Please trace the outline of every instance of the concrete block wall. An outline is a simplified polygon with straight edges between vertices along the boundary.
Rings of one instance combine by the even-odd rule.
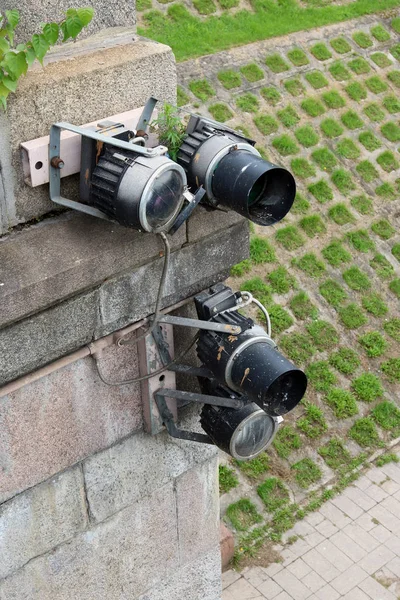
[[[139,384],[108,386],[100,380],[92,357],[81,358],[13,391],[2,392],[2,387],[153,313],[162,264],[162,244],[157,236],[140,233],[73,212],[46,216],[50,208],[47,186],[31,190],[23,181],[18,143],[47,133],[52,122],[66,120],[80,124],[141,106],[150,94],[173,102],[176,91],[175,63],[169,47],[132,37],[132,30],[112,29],[54,52],[43,70],[31,69],[0,125],[0,205],[0,278],[0,600],[182,600],[220,600],[219,514],[216,448],[172,439],[165,432],[153,437],[143,433],[141,388]],[[235,214],[197,208],[195,214],[171,239],[171,263],[163,303],[167,308],[227,277],[230,267],[248,256],[248,224]],[[102,371],[109,380],[120,381],[138,376],[139,355],[135,345],[121,347],[106,347],[100,358]],[[187,406],[179,415],[183,427],[198,427],[198,412]],[[177,352],[187,341],[187,334],[176,335]],[[190,314],[194,307],[191,301],[180,310]]]

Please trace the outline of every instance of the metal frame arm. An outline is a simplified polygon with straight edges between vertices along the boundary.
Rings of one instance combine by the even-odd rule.
[[[210,437],[204,434],[182,430],[176,427],[173,416],[166,403],[164,396],[157,392],[154,395],[158,410],[165,426],[170,436],[175,438],[202,443],[214,445],[214,444]]]

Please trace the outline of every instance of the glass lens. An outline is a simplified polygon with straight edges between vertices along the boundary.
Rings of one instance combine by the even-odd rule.
[[[161,174],[155,181],[151,190],[144,200],[146,203],[146,216],[148,224],[153,230],[162,226],[170,220],[179,206],[184,189],[184,183],[181,174],[175,170],[170,169]]]
[[[263,411],[259,411],[251,416],[238,426],[232,437],[231,444],[231,451],[235,457],[245,459],[259,454],[268,444],[274,432],[274,422],[272,418]]]

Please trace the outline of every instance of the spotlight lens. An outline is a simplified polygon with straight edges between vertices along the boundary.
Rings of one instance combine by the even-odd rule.
[[[274,420],[261,409],[250,415],[241,423],[232,436],[230,444],[230,451],[233,457],[239,460],[248,460],[255,457],[268,447],[274,436],[276,426]]]
[[[184,191],[184,182],[181,174],[177,171],[172,169],[163,172],[154,182],[146,197],[141,199],[145,207],[145,218],[150,230],[155,231],[162,227],[171,220],[180,209],[182,195]]]

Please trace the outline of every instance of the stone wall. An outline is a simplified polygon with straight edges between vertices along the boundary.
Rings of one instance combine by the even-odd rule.
[[[170,439],[165,431],[155,436],[143,433],[141,387],[137,384],[110,387],[100,380],[92,357],[85,356],[7,394],[0,389],[0,600],[59,600],[75,598],[82,600],[220,600],[219,510],[216,449],[210,446]],[[0,387],[5,385],[153,313],[162,264],[162,246],[157,236],[139,233],[71,211],[49,217],[48,186],[32,189],[23,183],[19,143],[47,133],[51,124],[62,119],[81,124],[141,106],[150,94],[173,102],[176,91],[175,64],[170,48],[144,40],[132,40],[132,30],[110,30],[51,54],[44,70],[34,69],[27,75],[0,126],[0,220],[4,234],[0,239]],[[248,255],[248,227],[235,213],[211,212],[200,206],[190,220],[170,239],[172,255],[163,304],[168,308],[227,276],[230,267]],[[100,369],[112,381],[134,378],[138,373],[139,354],[135,345],[120,348],[114,345],[103,350]],[[198,412],[189,406],[178,413],[184,427],[198,427]],[[177,352],[188,339],[182,333],[176,337]],[[193,311],[192,301],[181,310]]]

